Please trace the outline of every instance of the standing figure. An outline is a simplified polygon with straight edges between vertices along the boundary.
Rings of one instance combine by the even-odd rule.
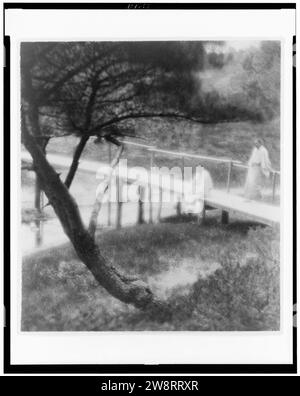
[[[248,163],[248,172],[245,185],[245,189],[244,194],[247,199],[260,199],[262,196],[261,192],[264,182],[264,178],[268,178],[272,169],[267,149],[264,147],[262,139],[257,138],[254,142],[254,148]]]

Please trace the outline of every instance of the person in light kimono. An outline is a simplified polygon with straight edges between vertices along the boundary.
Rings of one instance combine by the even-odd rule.
[[[248,166],[249,166],[245,185],[245,189],[244,194],[247,199],[261,199],[262,195],[261,191],[266,177],[268,179],[272,170],[271,163],[269,157],[268,150],[264,147],[262,139],[257,138],[254,142],[254,147],[250,158],[248,162]]]

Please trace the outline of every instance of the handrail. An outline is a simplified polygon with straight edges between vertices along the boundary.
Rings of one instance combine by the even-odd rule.
[[[155,146],[147,145],[139,143],[126,141],[127,140],[122,140],[121,142],[126,145],[131,145],[145,148],[146,149],[150,149],[155,148]]]
[[[200,159],[204,159],[221,162],[231,162],[231,160],[227,158],[221,159],[216,158],[212,157],[199,155],[181,152],[177,152],[161,149],[156,148],[156,146],[147,145],[139,143],[131,142],[123,140],[122,143],[127,145],[131,145],[141,147],[146,149],[149,151],[163,153],[176,156],[183,157],[187,157]],[[238,160],[234,162],[238,163]]]
[[[229,158],[218,158],[207,156],[200,155],[187,153],[183,152],[175,152],[167,150],[159,149],[155,149],[157,148],[153,149],[149,149],[149,151],[155,151],[153,152],[163,153],[180,157],[192,158],[205,160],[214,161],[212,162],[228,163],[232,162],[233,163],[239,163],[239,161],[233,161]]]
[[[247,169],[249,168],[249,165],[244,164],[240,163],[233,163],[233,166],[242,168]],[[270,173],[276,174],[280,175],[280,171],[275,170],[271,170]]]
[[[144,148],[152,152],[162,153],[175,156],[182,157],[206,160],[214,162],[225,163],[231,164],[233,166],[248,169],[249,167],[248,165],[244,164],[240,161],[236,160],[233,160],[229,158],[219,158],[188,153],[182,152],[178,152],[156,148],[156,146],[147,145],[123,140],[122,142],[123,144],[136,146]],[[271,173],[280,175],[280,171],[274,170],[272,170]]]

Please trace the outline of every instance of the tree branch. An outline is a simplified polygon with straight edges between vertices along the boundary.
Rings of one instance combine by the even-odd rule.
[[[95,202],[93,206],[92,212],[90,218],[88,230],[92,238],[95,239],[95,235],[97,224],[97,222],[98,216],[102,206],[102,202],[107,191],[112,177],[113,172],[116,166],[119,162],[119,161],[124,149],[124,145],[120,143],[118,144],[120,144],[116,154],[110,165],[110,169],[105,179],[102,183],[102,187],[101,191],[97,194]]]
[[[79,160],[84,149],[89,138],[89,136],[87,135],[83,135],[80,139],[80,140],[74,152],[72,162],[65,180],[65,184],[68,189],[71,185],[79,165]]]
[[[211,124],[231,122],[235,122],[240,120],[214,120],[201,118],[197,118],[190,116],[182,114],[175,113],[169,112],[171,113],[146,113],[140,112],[142,113],[133,113],[113,118],[98,125],[89,131],[91,135],[96,134],[96,131],[111,125],[116,124],[128,119],[149,118],[175,118],[187,120],[198,123],[205,124]]]
[[[42,102],[49,98],[54,93],[63,86],[63,85],[85,69],[94,64],[98,61],[105,58],[110,53],[114,51],[116,49],[112,48],[108,48],[107,50],[97,54],[88,59],[87,61],[83,62],[66,72],[64,76],[63,76],[57,81],[49,88],[42,91],[40,96],[38,101]],[[97,71],[101,74],[102,69],[105,69],[106,65],[101,69]]]
[[[76,173],[79,164],[79,160],[89,138],[89,134],[84,134],[81,138],[79,143],[75,150],[73,158],[72,163],[67,176],[65,180],[65,184],[69,189]],[[86,109],[85,114],[85,120],[84,131],[89,129],[92,117],[93,109],[97,92],[98,86],[97,82],[95,80],[92,85],[92,91],[89,98]]]

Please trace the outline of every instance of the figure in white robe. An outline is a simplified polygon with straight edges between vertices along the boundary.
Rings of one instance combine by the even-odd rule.
[[[249,166],[245,185],[245,189],[244,194],[247,199],[259,199],[263,196],[261,192],[264,182],[265,178],[269,178],[272,168],[267,149],[263,145],[262,139],[256,139],[254,143],[255,145],[250,158],[248,162],[248,166]]]
[[[199,214],[202,212],[204,205],[204,200],[210,193],[213,187],[212,179],[210,174],[204,167],[200,166],[196,169],[196,173],[191,181],[186,181],[184,187],[184,194],[182,202],[182,209],[184,213],[191,214]]]

